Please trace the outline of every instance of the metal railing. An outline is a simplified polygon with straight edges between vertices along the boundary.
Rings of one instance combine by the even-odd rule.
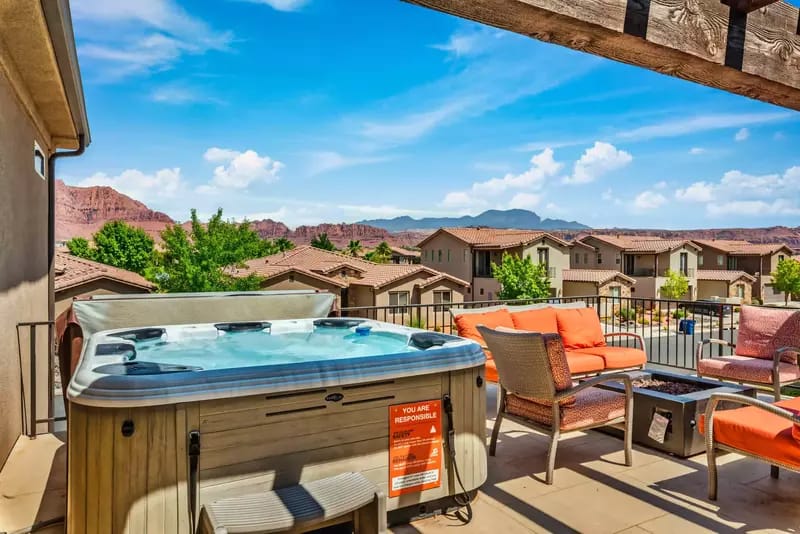
[[[30,438],[35,438],[38,433],[38,425],[44,423],[48,425],[47,432],[53,432],[54,422],[65,421],[66,417],[55,417],[54,394],[54,352],[53,347],[48,345],[53,338],[54,326],[53,321],[34,321],[17,323],[18,356],[20,368],[20,385],[22,400],[22,414],[25,427],[23,432]],[[39,417],[38,399],[40,391],[38,380],[39,369],[41,365],[46,365],[47,375],[47,416],[43,418]],[[47,347],[46,361],[42,363],[40,352],[38,348],[40,344],[39,335],[41,327],[47,327]],[[23,332],[27,332],[28,361],[27,370],[24,364],[23,350],[25,346]],[[28,373],[27,388],[25,386],[25,375],[26,369]]]
[[[561,303],[582,301],[595,310],[605,333],[620,332],[630,332],[642,335],[649,363],[688,369],[696,369],[695,353],[698,342],[708,338],[718,338],[735,344],[738,331],[738,307],[730,304],[662,299],[597,296],[585,296],[528,300],[502,301],[476,301],[446,305],[420,304],[411,304],[403,306],[375,306],[342,308],[339,313],[343,316],[364,318],[409,326],[456,335],[457,329],[448,309],[471,309],[502,305],[512,306],[536,303]],[[616,346],[634,346],[635,340],[628,338],[615,338],[610,343]],[[718,346],[719,355],[724,348]],[[690,325],[685,321],[693,321]]]

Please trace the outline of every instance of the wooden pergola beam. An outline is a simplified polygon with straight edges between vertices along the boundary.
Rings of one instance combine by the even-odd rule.
[[[785,2],[773,0],[723,0],[736,5],[730,6],[719,0],[403,0],[408,2],[571,48],[601,56],[800,111],[800,9]]]

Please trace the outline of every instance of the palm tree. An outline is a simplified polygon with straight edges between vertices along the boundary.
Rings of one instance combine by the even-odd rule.
[[[284,252],[293,249],[296,245],[291,241],[285,237],[281,237],[274,240],[274,245],[279,252]]]
[[[360,240],[350,240],[346,248],[348,254],[354,257],[359,257],[363,249]]]
[[[386,241],[383,241],[375,248],[372,254],[372,261],[379,263],[388,263],[390,260],[392,254],[392,250]]]
[[[331,242],[327,234],[328,233],[321,233],[314,237],[311,241],[311,246],[319,249],[331,251],[335,251],[336,249],[335,245]]]

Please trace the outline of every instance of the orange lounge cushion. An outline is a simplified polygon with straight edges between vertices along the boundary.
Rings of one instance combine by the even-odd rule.
[[[567,349],[586,348],[600,346],[604,346],[606,343],[597,313],[593,308],[588,308],[566,309],[560,308],[556,310],[558,331],[562,338],[564,344]]]
[[[751,306],[742,306],[740,314],[740,323],[736,346],[736,354],[739,355],[772,360],[777,349],[792,346],[796,347],[800,342],[800,313],[794,310],[767,308]],[[781,359],[789,363],[795,363],[797,359],[797,353],[787,352],[782,354]]]
[[[561,430],[570,430],[598,424],[622,417],[625,413],[625,395],[592,387],[575,394],[573,404],[561,404]],[[506,411],[510,414],[526,418],[544,425],[552,426],[552,405],[546,401],[509,394],[506,398]]]
[[[772,370],[773,362],[769,360],[736,355],[721,357],[699,359],[697,366],[698,374],[736,381],[753,382],[767,384],[772,384]],[[781,383],[786,383],[800,380],[800,369],[795,363],[779,362],[779,379]]]
[[[455,321],[458,333],[458,336],[475,341],[485,347],[487,345],[477,329],[478,324],[494,329],[498,327],[514,328],[514,324],[510,312],[504,309],[481,313],[474,313],[462,314],[455,317]],[[487,358],[491,357],[487,352]]]
[[[598,356],[604,359],[605,369],[621,369],[642,366],[646,364],[647,358],[645,352],[639,349],[631,347],[605,346],[580,349],[576,349],[570,352],[574,354],[585,354]]]
[[[796,423],[792,425],[792,434],[793,438],[799,442],[800,442],[800,424]]]
[[[800,444],[793,436],[793,422],[751,405],[741,408],[716,411],[714,415],[714,441],[756,456],[800,468]],[[800,397],[777,402],[775,404],[796,414],[800,414]],[[705,432],[705,420],[701,417],[700,431]]]
[[[518,312],[512,312],[511,315],[515,329],[541,333],[558,333],[558,325],[556,312],[554,308],[550,307],[544,308]]]
[[[496,364],[493,359],[490,359],[489,356],[490,355],[489,351],[485,351],[487,358],[485,365],[485,379],[490,382],[499,383],[499,376],[497,372]]]
[[[569,370],[572,375],[579,374],[602,372],[605,368],[605,360],[600,356],[589,354],[582,354],[573,350],[566,351],[566,356]]]

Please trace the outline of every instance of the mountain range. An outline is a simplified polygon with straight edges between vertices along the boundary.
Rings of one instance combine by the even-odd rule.
[[[477,226],[498,228],[532,229],[539,230],[586,230],[590,227],[575,221],[569,221],[558,219],[543,219],[534,212],[521,209],[510,209],[508,210],[489,210],[475,216],[449,217],[430,217],[417,219],[407,216],[396,217],[391,219],[376,219],[359,221],[358,223],[385,229],[392,232],[434,230],[444,227],[462,227]]]
[[[433,218],[415,219],[408,217],[362,221],[358,223],[323,224],[298,227],[292,230],[282,222],[268,219],[251,221],[251,225],[264,238],[273,239],[284,236],[298,244],[308,244],[315,235],[325,232],[338,247],[344,247],[351,239],[360,240],[363,246],[372,247],[384,240],[395,246],[414,246],[437,228],[449,226],[482,226],[502,228],[543,229],[568,240],[587,234],[589,227],[576,222],[541,218],[533,212],[522,210],[490,210],[479,215],[454,218]],[[90,238],[105,223],[112,220],[123,220],[146,231],[158,241],[164,228],[176,222],[165,213],[153,210],[143,203],[106,186],[82,187],[70,186],[59,180],[56,184],[56,241],[63,242],[73,237]],[[800,227],[777,226],[768,228],[735,228],[690,230],[614,229],[592,230],[597,233],[647,235],[668,238],[699,239],[726,239],[745,240],[757,243],[784,243],[800,252]]]

